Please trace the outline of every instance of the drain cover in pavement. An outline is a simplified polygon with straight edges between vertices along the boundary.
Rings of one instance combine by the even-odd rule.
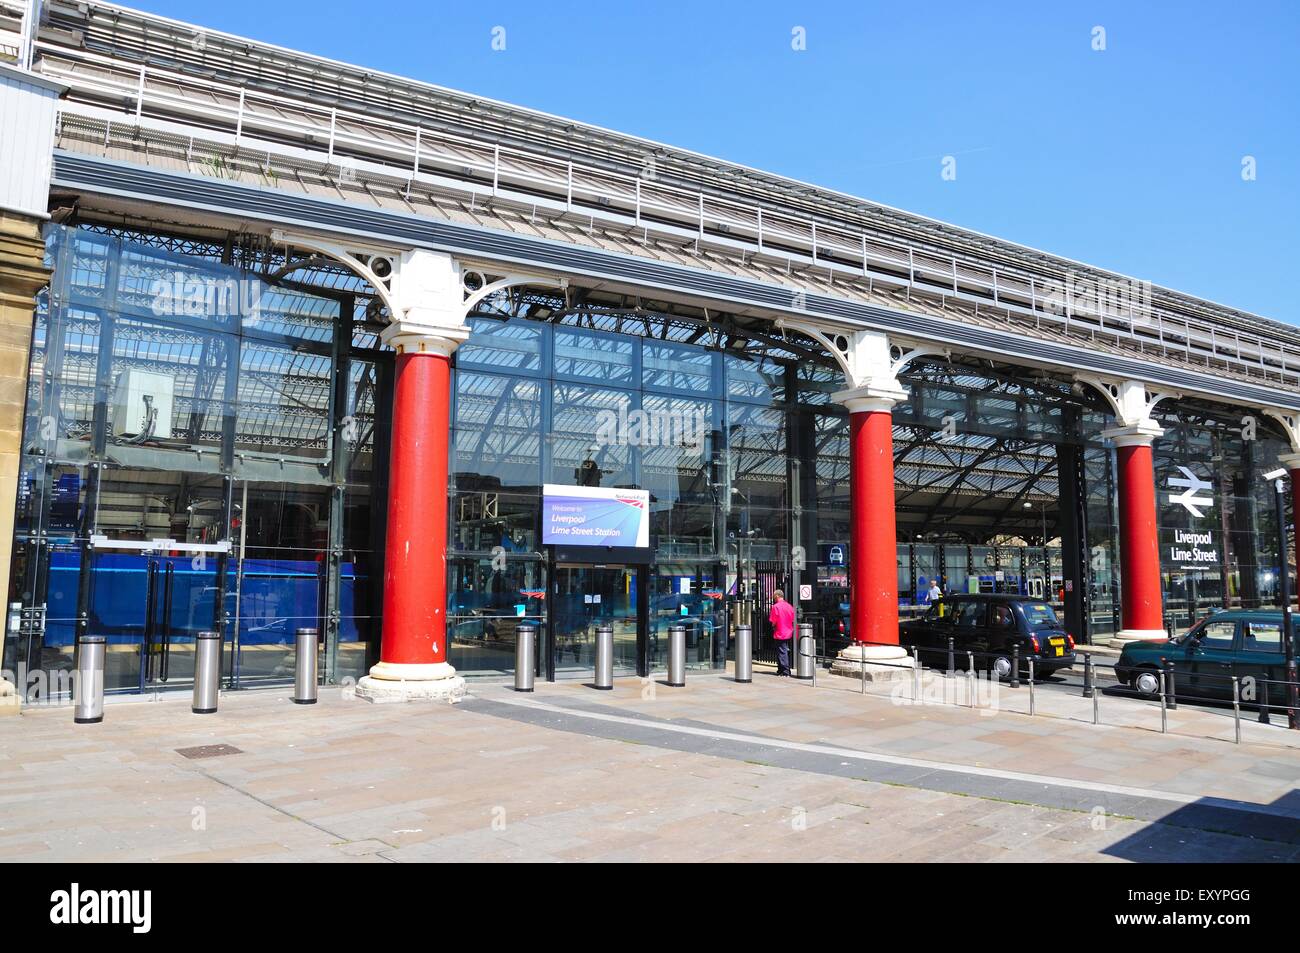
[[[227,744],[212,744],[176,749],[177,753],[189,759],[204,759],[242,753],[242,750]]]

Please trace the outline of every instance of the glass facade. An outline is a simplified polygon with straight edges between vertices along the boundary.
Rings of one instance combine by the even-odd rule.
[[[47,242],[53,281],[40,300],[33,332],[4,668],[27,673],[28,692],[58,692],[79,631],[107,636],[109,689],[134,692],[184,686],[192,677],[195,634],[213,628],[224,635],[228,688],[290,679],[295,629],[318,628],[324,679],[359,678],[377,658],[393,355],[379,345],[373,301],[355,279],[242,254],[231,244],[51,225]],[[539,626],[543,675],[580,677],[590,672],[595,627],[615,629],[617,672],[648,674],[665,668],[670,625],[686,625],[689,666],[709,670],[724,666],[733,624],[754,622],[759,658],[770,650],[764,618],[772,590],[783,587],[828,652],[847,640],[849,541],[848,415],[830,399],[844,377],[816,348],[725,323],[610,306],[568,306],[561,296],[544,312],[519,308],[471,317],[472,334],[454,355],[449,499],[448,577],[449,661],[466,675],[511,673],[520,623]],[[925,358],[904,373],[910,397],[894,409],[899,606],[906,614],[923,605],[935,581],[946,592],[1019,592],[1075,609],[1079,635],[1103,640],[1120,627],[1115,451],[1100,436],[1112,419],[1066,383],[1009,369]],[[1177,628],[1214,607],[1275,604],[1280,563],[1272,493],[1261,477],[1284,449],[1264,425],[1247,435],[1237,414],[1183,402],[1169,407],[1155,457],[1167,623]],[[607,560],[542,545],[540,512],[544,484],[642,489],[649,492],[649,554]],[[1174,501],[1191,479],[1197,504]]]
[[[193,677],[194,637],[206,629],[223,634],[228,687],[290,679],[295,629],[318,629],[323,672],[332,681],[365,674],[374,627],[382,523],[376,526],[373,458],[387,431],[376,428],[376,356],[352,345],[349,296],[270,283],[222,261],[220,245],[198,255],[88,230],[51,226],[47,232],[52,285],[40,298],[33,335],[16,518],[5,668],[22,674],[29,693],[61,690],[79,632],[107,636],[106,690],[136,692],[186,685]]]

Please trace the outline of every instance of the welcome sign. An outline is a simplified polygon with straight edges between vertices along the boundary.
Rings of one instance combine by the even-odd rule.
[[[645,548],[649,546],[649,492],[645,490],[595,487],[582,487],[547,484],[543,488],[542,525],[542,543],[548,545],[579,545],[609,547],[636,547]]]

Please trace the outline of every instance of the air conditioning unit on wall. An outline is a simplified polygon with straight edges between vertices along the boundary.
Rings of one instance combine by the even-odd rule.
[[[111,408],[111,426],[113,435],[121,437],[134,437],[142,439],[171,438],[174,379],[167,375],[132,368],[124,371],[117,376]]]

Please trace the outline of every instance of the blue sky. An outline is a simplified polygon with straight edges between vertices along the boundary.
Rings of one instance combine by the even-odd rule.
[[[1300,263],[1300,4],[1176,2],[801,3],[567,2],[384,3],[138,0],[133,4],[160,14],[582,120],[841,190],[1300,325]],[[955,157],[955,180],[940,175],[945,155]],[[493,27],[504,27],[505,50],[492,50]],[[803,27],[807,49],[792,49],[793,28]],[[1255,179],[1243,180],[1243,158],[1254,158]],[[1094,50],[1094,28],[1103,27],[1105,50]]]

